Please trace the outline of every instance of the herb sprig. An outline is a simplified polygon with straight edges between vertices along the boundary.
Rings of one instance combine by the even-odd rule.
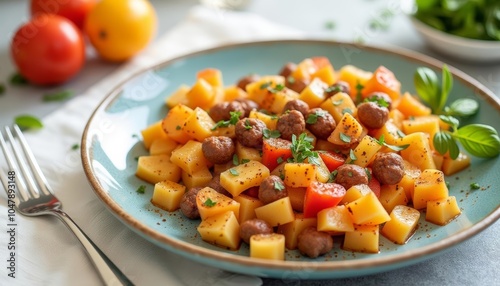
[[[320,165],[319,156],[318,152],[311,150],[315,148],[312,144],[313,138],[308,137],[306,133],[302,133],[297,137],[294,133],[292,136],[292,142],[291,146],[292,156],[289,160],[289,162],[303,163],[307,160],[310,163],[318,166]]]
[[[217,122],[211,130],[215,130],[218,128],[231,126],[229,125],[235,125],[239,120],[242,114],[240,111],[231,111],[230,114],[230,119],[228,120],[222,120]]]

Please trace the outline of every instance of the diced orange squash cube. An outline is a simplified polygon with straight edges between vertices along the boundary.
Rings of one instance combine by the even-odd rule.
[[[303,59],[300,63],[298,63],[296,68],[293,72],[292,70],[291,76],[295,79],[303,79],[308,80],[312,77],[310,76],[317,71],[317,66],[315,62],[310,58],[305,58],[307,59]]]
[[[377,129],[370,130],[369,134],[374,137],[374,138],[379,139],[383,136],[386,143],[391,145],[395,145],[398,143],[398,139],[402,138],[405,134],[395,125],[393,121],[389,120],[381,128]]]
[[[342,233],[350,231],[354,231],[354,224],[352,218],[349,213],[345,205],[337,205],[337,206],[321,210],[317,215],[317,230],[331,233],[335,234],[338,233]]]
[[[332,133],[327,140],[332,143],[336,145],[342,146],[349,145],[353,142],[360,139],[363,133],[363,127],[350,113],[345,113],[340,121]]]
[[[351,98],[347,93],[339,92],[334,95],[323,102],[320,106],[323,109],[329,112],[332,116],[337,124],[340,122],[345,113],[350,113],[355,117],[357,113],[357,109],[355,104]]]
[[[379,225],[354,225],[354,231],[350,231],[345,233],[344,241],[342,249],[358,252],[369,253],[379,253]]]
[[[414,233],[417,227],[420,216],[420,212],[413,208],[403,205],[399,205],[394,207],[394,208],[390,214],[391,220],[385,223],[380,233],[390,240],[397,244],[405,244],[411,237]]]
[[[418,99],[406,91],[398,101],[394,102],[394,107],[400,111],[404,114],[406,118],[410,118],[412,116],[425,116],[431,114],[431,109],[426,106],[418,100]]]
[[[157,139],[165,139],[168,137],[162,127],[162,121],[158,121],[150,125],[141,131],[141,135],[142,135],[144,147],[148,150],[150,149],[152,143]]]
[[[426,207],[428,201],[432,201],[444,199],[448,197],[448,189],[445,181],[443,172],[439,170],[433,169],[425,169],[420,175],[418,179],[414,182],[413,204],[414,208],[418,209],[422,209]]]
[[[407,205],[408,201],[405,191],[403,187],[399,185],[382,185],[379,199],[382,205],[387,212],[391,213],[394,208],[398,205]]]
[[[213,134],[212,128],[215,126],[215,122],[213,120],[206,111],[198,107],[196,107],[191,115],[187,119],[183,127],[183,131],[187,133],[190,137],[195,139],[201,142],[206,138],[212,136]]]
[[[239,248],[241,240],[239,235],[239,231],[240,227],[235,215],[232,211],[228,211],[209,217],[201,222],[197,229],[202,239],[207,242],[216,245],[232,250],[236,250]]]
[[[312,181],[316,181],[316,170],[317,166],[309,163],[286,163],[284,166],[285,179],[284,180],[285,185],[292,187],[308,187]]]
[[[310,76],[314,79],[315,78],[319,78],[329,86],[333,85],[337,80],[337,76],[334,69],[332,65],[327,65],[320,68],[314,73]]]
[[[394,108],[389,111],[389,119],[397,128],[401,129],[403,128],[402,123],[402,122],[405,118],[404,114],[400,111],[397,109]]]
[[[401,89],[401,83],[397,79],[392,71],[383,66],[379,66],[375,71],[370,79],[366,82],[362,91],[363,98],[368,97],[371,93],[376,92],[383,92],[390,96],[393,101],[398,99],[400,97]]]
[[[326,98],[325,89],[329,86],[319,78],[315,78],[306,86],[300,94],[298,98],[308,104],[310,108],[314,108],[319,106]]]
[[[181,177],[181,169],[177,166],[170,162],[170,155],[155,155],[153,156],[140,156],[138,159],[137,169],[136,172],[136,176],[150,183],[155,184],[161,181],[168,180],[175,182],[179,181]]]
[[[408,145],[408,147],[400,152],[402,158],[406,160],[412,164],[420,168],[420,170],[431,169],[436,169],[436,167],[433,158],[433,153],[430,147],[427,133],[419,132],[409,134],[402,138],[397,141],[396,145],[402,146],[404,145]]]
[[[205,69],[198,71],[196,75],[197,79],[203,79],[211,85],[215,87],[222,87],[223,85],[223,80],[222,73],[219,69],[211,68],[205,68]]]
[[[167,181],[162,181],[155,184],[152,198],[151,203],[156,206],[170,212],[177,210],[180,206],[181,199],[184,194],[186,190],[185,186],[172,181],[166,180]]]
[[[282,76],[272,75],[274,76],[266,76],[262,77],[257,81],[246,85],[246,91],[248,95],[248,99],[255,101],[256,103],[260,105],[266,100],[268,96],[272,95],[272,92],[269,90],[275,89],[279,86],[285,86],[285,78]]]
[[[260,186],[261,182],[270,175],[270,171],[266,166],[261,163],[257,161],[249,161],[249,162],[236,166],[225,171],[220,174],[220,182],[221,186],[227,190],[234,197],[240,195],[244,191],[252,187]]]
[[[191,87],[185,84],[183,84],[178,87],[178,89],[174,91],[171,95],[166,98],[165,102],[168,108],[172,108],[175,106],[180,104],[187,105],[189,104],[188,100],[186,96],[187,92],[191,89]]]
[[[354,224],[363,225],[378,225],[387,221],[390,220],[389,215],[373,192],[371,192],[361,197],[345,205],[349,213],[352,218]]]
[[[416,166],[412,164],[405,160],[403,160],[404,172],[404,174],[402,180],[397,184],[400,186],[405,190],[405,192],[408,202],[412,200],[413,196],[414,188],[414,184],[416,180],[420,176],[421,172],[421,170]]]
[[[433,150],[433,155],[432,153],[434,163],[436,167],[436,169],[441,170],[442,170],[442,168],[444,160],[444,155],[439,154],[437,151]],[[446,154],[448,154],[447,152]]]
[[[358,85],[365,86],[367,81],[372,78],[373,72],[363,70],[355,66],[351,65],[344,65],[339,71],[339,75],[338,80],[343,81],[349,84],[350,88],[350,95],[353,100],[355,100],[357,96],[358,91],[356,87]]]
[[[291,222],[284,224],[278,225],[277,233],[283,234],[285,237],[285,245],[287,249],[292,250],[297,248],[297,237],[302,231],[308,227],[316,227],[317,222],[317,218],[304,218],[303,214],[299,213],[295,215],[295,219]]]
[[[232,86],[225,87],[224,90],[224,96],[223,101],[233,101],[237,99],[242,99],[247,98],[248,95],[245,90],[243,90],[240,88],[234,85],[230,85]]]
[[[208,167],[205,166],[205,167],[193,172],[192,174],[182,171],[182,180],[185,186],[189,189],[195,187],[199,187],[206,186],[212,179],[212,175]]]
[[[285,236],[281,234],[272,233],[270,234],[258,234],[250,236],[250,257],[255,258],[275,260],[285,260]]]
[[[237,220],[239,217],[239,213],[240,203],[220,193],[209,187],[205,187],[198,192],[196,196],[196,204],[202,220],[204,220],[210,217],[230,211],[233,212]]]
[[[244,194],[240,194],[240,195],[234,197],[233,199],[238,202],[240,203],[240,209],[239,220],[240,224],[248,220],[256,218],[255,209],[263,205],[262,201],[261,201],[257,198],[252,197]]]
[[[170,160],[173,163],[189,174],[194,174],[194,172],[198,171],[212,165],[205,157],[202,150],[202,143],[194,140],[190,140],[180,147],[174,150],[171,155]]]
[[[151,144],[149,151],[150,156],[151,155],[155,155],[166,154],[170,155],[172,151],[178,147],[179,145],[178,143],[167,136],[163,138],[158,138],[154,140]]]
[[[364,168],[370,164],[374,158],[376,154],[382,147],[377,140],[370,136],[366,135],[361,140],[357,146],[353,151],[356,158],[353,162],[350,157],[346,159],[350,163],[357,165]]]
[[[189,104],[187,105],[193,108],[198,107],[205,109],[209,107],[213,102],[216,95],[216,88],[204,79],[200,77],[186,94],[187,99]]]
[[[292,222],[295,218],[295,216],[288,196],[275,201],[257,208],[255,210],[256,217],[265,221],[271,226],[273,227]]]
[[[354,201],[372,192],[371,188],[368,185],[364,184],[359,184],[357,185],[351,186],[350,188],[346,190],[346,193],[342,199],[339,204],[346,204]]]
[[[168,136],[170,138],[178,142],[179,143],[183,144],[192,139],[183,129],[184,125],[186,121],[191,115],[194,111],[189,107],[185,105],[179,104],[170,109],[166,116],[162,122],[162,127],[165,132]]]
[[[431,201],[427,202],[426,216],[426,220],[432,223],[440,225],[445,225],[456,217],[461,214],[461,211],[454,196],[450,196],[443,199]]]
[[[466,154],[460,152],[458,157],[457,158],[453,160],[448,156],[444,156],[443,159],[442,170],[444,174],[448,176],[456,173],[466,168],[470,165],[471,161],[471,158]]]

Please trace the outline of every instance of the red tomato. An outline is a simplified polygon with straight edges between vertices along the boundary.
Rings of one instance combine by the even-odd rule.
[[[250,196],[254,198],[258,198],[259,188],[260,187],[252,187],[248,189],[243,192],[243,194]]]
[[[264,140],[262,154],[262,163],[271,171],[275,169],[280,163],[280,162],[285,161],[292,156],[291,147],[291,143],[290,141],[278,138],[272,138]]]
[[[63,1],[49,0],[31,0],[30,10],[33,17],[38,15],[42,13],[51,14],[56,14],[66,18],[72,21],[79,29],[83,29],[84,22],[88,13],[90,12],[97,2],[97,0],[67,0]]]
[[[55,15],[41,14],[31,19],[31,21],[21,26],[14,36],[11,43],[11,55],[21,75],[31,82],[40,85],[50,85],[63,83],[78,73],[84,64],[85,58],[85,52],[84,41],[81,33],[75,25],[65,18]]]
[[[334,183],[328,183],[314,182],[309,185],[306,191],[304,202],[304,208],[303,213],[305,218],[316,217],[317,213],[322,210],[327,208],[336,206],[342,199],[346,193],[346,189],[342,185]]]
[[[380,196],[381,189],[381,185],[380,183],[377,179],[372,176],[370,180],[369,181],[368,185],[372,191],[376,196],[378,199]]]
[[[401,83],[397,79],[392,71],[383,66],[379,66],[375,71],[370,79],[366,83],[362,91],[362,96],[365,98],[372,93],[378,91],[387,93],[393,101],[397,100],[400,96]]]
[[[319,155],[327,167],[330,172],[332,172],[338,168],[339,166],[343,165],[345,161],[345,157],[332,151],[326,151],[322,152],[318,152]]]

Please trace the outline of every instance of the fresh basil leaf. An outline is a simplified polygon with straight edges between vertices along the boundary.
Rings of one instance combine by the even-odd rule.
[[[443,110],[444,107],[447,101],[449,94],[451,91],[453,87],[453,76],[446,65],[443,65],[442,72],[442,84],[440,96],[439,98],[437,110],[439,111]]]
[[[458,129],[455,136],[460,142],[467,152],[475,156],[483,158],[490,158],[498,156],[500,153],[500,139],[496,130],[492,127],[487,125],[479,124],[471,124],[462,127]]]
[[[444,122],[450,125],[454,130],[458,128],[459,124],[459,120],[452,116],[444,115],[440,115],[439,118]]]
[[[460,153],[460,150],[457,143],[456,142],[451,136],[448,142],[448,150],[450,158],[454,160],[457,159]]]
[[[454,116],[465,117],[469,117],[474,115],[477,114],[477,113],[479,109],[479,105],[477,101],[472,99],[467,98],[463,98],[457,100],[453,102],[447,110],[447,114]]]
[[[23,130],[25,130],[31,128],[42,128],[43,124],[40,119],[31,115],[22,115],[15,117],[14,122]]]
[[[439,104],[437,97],[439,93],[439,80],[435,72],[429,68],[425,67],[418,67],[414,75],[414,83],[417,93],[421,99],[429,105],[433,111],[437,109]]]
[[[449,143],[448,145],[449,140],[453,140],[450,133],[446,132],[438,132],[434,135],[433,140],[434,147],[439,153],[439,154],[443,155],[447,152],[449,148]]]

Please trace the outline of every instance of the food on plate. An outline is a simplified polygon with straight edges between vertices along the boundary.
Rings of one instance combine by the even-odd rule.
[[[85,47],[83,37],[81,32],[70,20],[57,15],[41,14],[36,16],[17,30],[10,45],[11,55],[20,74],[30,82],[39,85],[51,85],[60,84],[67,81],[76,75],[80,71],[84,64],[85,60]]]
[[[411,94],[403,91],[397,77],[387,68],[382,66],[371,72],[352,66],[345,66],[336,71],[326,57],[312,57],[297,63],[287,63],[277,75],[245,75],[231,87],[224,85],[221,71],[211,68],[198,71],[194,85],[182,85],[165,101],[169,109],[163,120],[153,123],[142,131],[144,146],[151,154],[139,157],[136,175],[154,185],[152,204],[169,211],[179,209],[188,219],[201,219],[197,230],[204,241],[229,249],[238,249],[242,243],[249,244],[251,257],[282,260],[286,249],[296,249],[305,256],[315,258],[332,251],[335,241],[340,241],[343,249],[358,252],[379,253],[380,234],[396,244],[405,244],[417,229],[421,211],[426,211],[425,220],[438,225],[447,224],[460,214],[460,207],[446,185],[445,176],[467,168],[471,160],[467,153],[455,149],[457,136],[466,150],[483,157],[497,156],[500,143],[497,134],[487,127],[474,125],[476,133],[487,138],[485,149],[472,144],[469,136],[459,136],[467,126],[460,127],[450,112],[465,114],[464,108],[446,108],[447,93],[451,90],[451,79],[446,73],[442,89],[439,82],[433,82],[435,89],[419,87],[430,107]],[[430,70],[420,70],[415,80],[420,83],[423,74],[433,78]]]

